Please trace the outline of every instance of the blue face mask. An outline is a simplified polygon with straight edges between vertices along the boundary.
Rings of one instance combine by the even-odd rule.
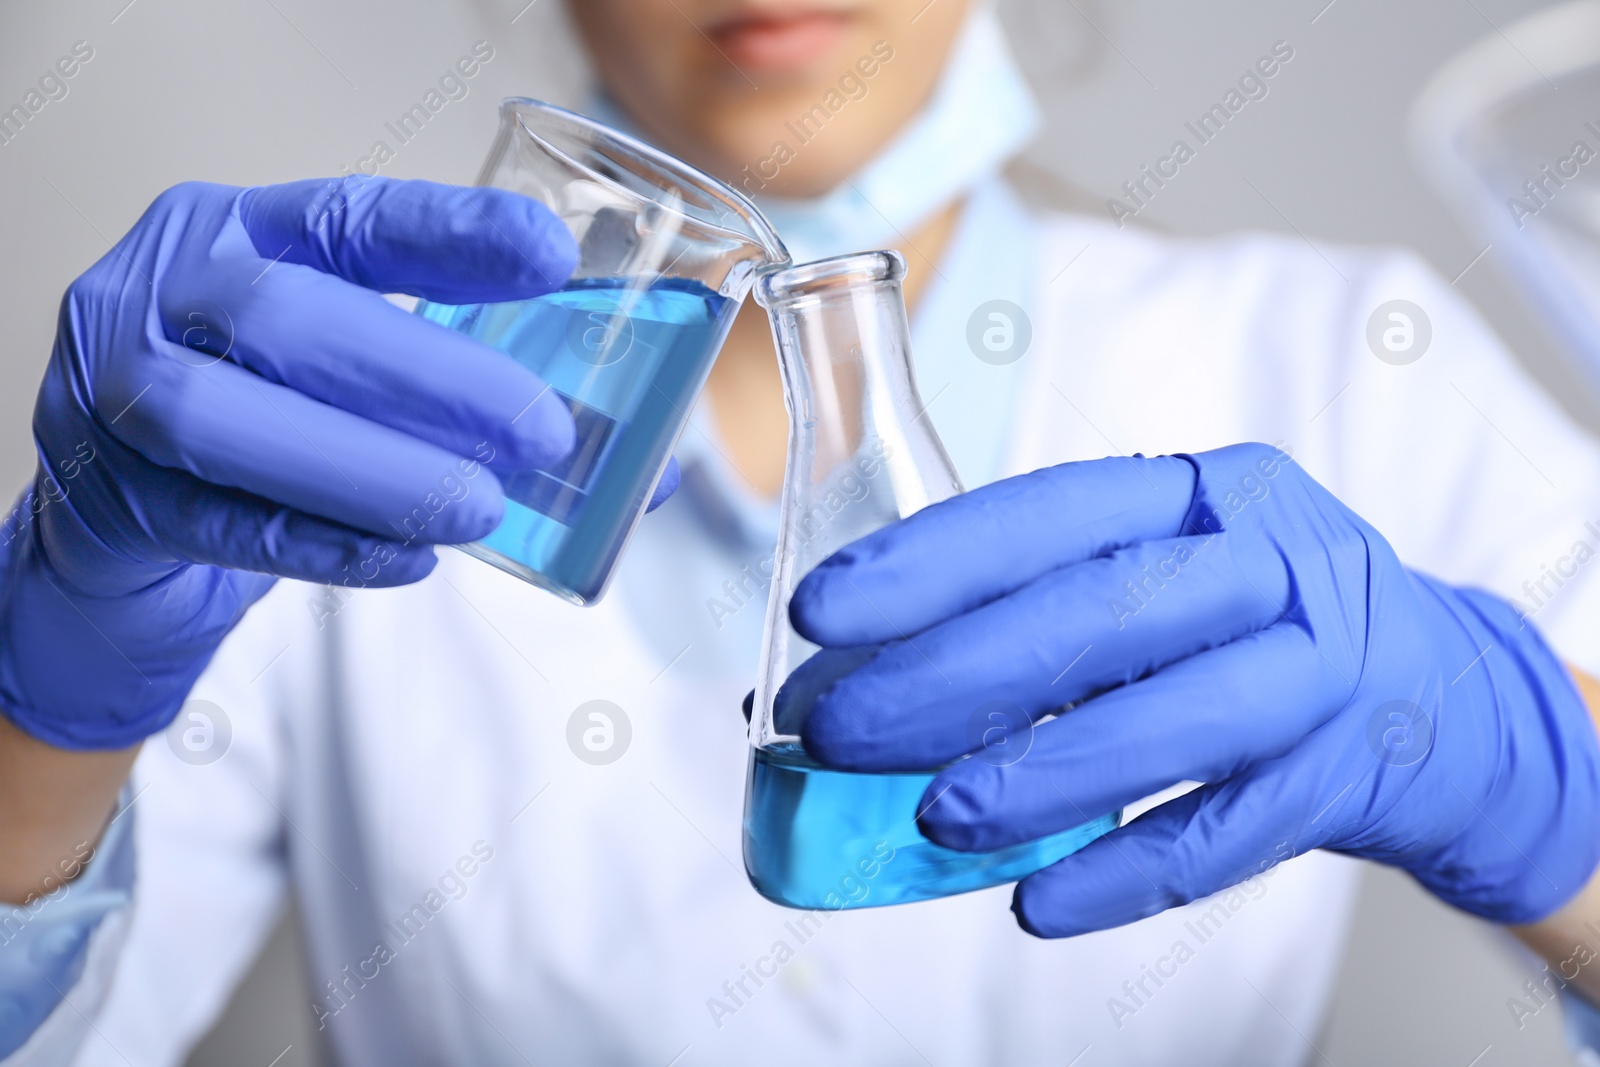
[[[823,197],[800,200],[762,196],[755,173],[744,185],[785,242],[796,263],[900,244],[927,219],[999,170],[1031,141],[1041,124],[1040,110],[1008,47],[999,21],[988,3],[978,3],[970,13],[943,72],[924,108],[857,172]],[[594,118],[638,136],[638,130],[609,97],[601,94],[588,109]]]

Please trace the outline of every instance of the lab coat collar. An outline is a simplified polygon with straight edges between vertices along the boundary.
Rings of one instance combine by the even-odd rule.
[[[979,359],[968,341],[972,316],[995,301],[1006,301],[1021,309],[1024,320],[1035,318],[1039,286],[1039,260],[1033,216],[1001,177],[984,181],[970,194],[939,265],[912,262],[911,270],[936,270],[912,318],[913,363],[921,399],[966,486],[973,487],[1003,476],[1019,390],[1029,364],[1026,354],[1011,364],[998,365]],[[708,534],[734,550],[775,546],[778,529],[778,502],[759,495],[735,469],[718,434],[708,400],[700,400],[676,450],[684,476],[679,494],[693,507]]]

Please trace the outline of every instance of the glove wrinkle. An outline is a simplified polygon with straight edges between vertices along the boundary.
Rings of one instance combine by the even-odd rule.
[[[1165,460],[1073,462],[987,487],[883,529],[817,568],[796,592],[797,620],[830,652],[871,634],[849,589],[871,589],[871,605],[901,625],[933,622],[838,673],[815,696],[802,730],[807,749],[824,764],[857,771],[937,770],[922,799],[919,827],[932,841],[964,851],[986,851],[1048,836],[1187,779],[1211,783],[1160,807],[1019,883],[1014,907],[1025,930],[1058,937],[1121,924],[1221,891],[1289,857],[1318,847],[1398,866],[1448,903],[1498,923],[1531,923],[1565,904],[1600,865],[1600,741],[1573,679],[1533,626],[1503,601],[1407,570],[1381,535],[1313,480],[1280,448],[1247,444]],[[974,503],[1006,510],[1015,551],[997,543],[973,562]],[[1032,728],[991,752],[982,707],[998,699],[1021,709]],[[1145,508],[1147,476],[1162,486],[1176,527]]]

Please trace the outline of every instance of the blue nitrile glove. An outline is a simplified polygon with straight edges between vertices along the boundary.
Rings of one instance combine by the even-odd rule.
[[[502,488],[483,463],[510,470],[557,460],[571,448],[575,430],[565,405],[538,377],[501,353],[391,305],[378,294],[389,290],[454,303],[530,298],[562,285],[577,261],[576,243],[559,219],[536,201],[504,191],[374,179],[314,181],[248,189],[189,183],[164,192],[118,245],[68,288],[33,424],[40,464],[34,485],[0,527],[0,710],[26,733],[66,749],[126,747],[167,725],[222,638],[278,575],[352,586],[391,586],[421,579],[435,564],[432,544],[470,541],[491,532],[503,514]]]
[[[1207,782],[1018,884],[1013,906],[1024,928],[1059,937],[1123,924],[1216,892],[1297,853],[1323,847],[1402,867],[1443,900],[1499,923],[1537,921],[1581,889],[1600,859],[1600,746],[1584,704],[1564,666],[1510,605],[1479,591],[1457,589],[1403,567],[1386,541],[1276,448],[1243,444],[1194,456],[1076,462],[1004,481],[934,506],[846,547],[798,586],[790,614],[799,631],[827,648],[792,677],[787,699],[812,706],[801,732],[813,757],[843,769],[886,770],[936,767],[992,742],[1009,705],[1022,725],[1005,757],[962,759],[935,778],[921,802],[923,832],[958,850],[987,850],[1062,830],[1184,780]],[[1084,703],[1033,729],[1027,723],[1076,700]],[[857,647],[882,643],[864,666]]]

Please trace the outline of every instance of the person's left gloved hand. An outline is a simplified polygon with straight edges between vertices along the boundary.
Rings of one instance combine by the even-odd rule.
[[[1025,724],[1081,700],[1070,712],[1006,738],[1023,757],[961,759],[934,779],[919,806],[921,830],[937,844],[985,851],[1063,830],[1184,780],[1207,782],[1018,884],[1013,907],[1026,930],[1057,937],[1123,924],[1219,891],[1291,855],[1323,847],[1402,867],[1443,900],[1496,922],[1525,923],[1547,916],[1585,885],[1600,858],[1600,745],[1584,704],[1564,666],[1510,605],[1482,592],[1452,587],[1403,567],[1385,540],[1276,448],[1242,445],[1198,455],[1075,462],[1004,481],[932,507],[842,549],[800,583],[790,609],[794,626],[826,649],[798,670],[779,697],[779,715],[804,712],[803,741],[813,757],[838,768],[877,771],[936,768],[993,740],[995,702],[1005,702]]]

